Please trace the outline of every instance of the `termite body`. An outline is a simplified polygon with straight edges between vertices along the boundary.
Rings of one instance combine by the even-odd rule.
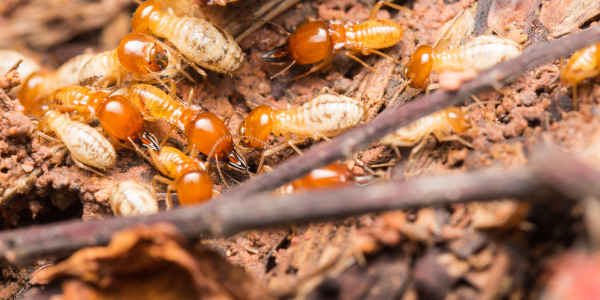
[[[169,209],[172,205],[170,195],[171,190],[176,190],[179,202],[182,206],[200,203],[208,200],[213,197],[212,181],[204,164],[196,159],[192,158],[175,148],[166,146],[157,153],[150,151],[151,156],[157,167],[162,174],[174,180],[172,181],[160,176],[155,176],[153,181],[159,181],[168,184],[167,205]]]
[[[118,183],[112,190],[109,197],[109,201],[111,209],[116,216],[129,216],[153,214],[158,212],[158,207],[157,200],[143,187],[134,181],[129,180]]]
[[[302,139],[310,137],[315,140],[335,136],[347,130],[363,123],[367,117],[367,110],[362,102],[342,95],[323,94],[329,90],[323,89],[320,95],[297,108],[288,110],[274,109],[266,105],[261,105],[252,110],[245,118],[239,128],[239,135],[252,137],[264,142],[268,138],[269,134],[280,135],[287,139],[288,143],[271,150],[264,152],[261,158],[261,166],[264,157],[280,150],[289,145],[298,151],[294,144],[297,140],[292,141],[292,133]],[[242,145],[255,148],[261,145],[258,141],[247,139],[242,139]]]
[[[380,140],[380,144],[405,147],[411,147],[416,145],[420,141],[425,142],[428,136],[432,134],[441,142],[456,140],[470,146],[471,145],[454,134],[465,132],[471,125],[469,116],[458,107],[451,107],[421,118],[405,126],[398,129],[393,133],[386,136]],[[421,145],[412,150],[416,152]]]
[[[140,111],[124,96],[116,95],[110,96],[111,92],[107,90],[94,90],[89,88],[77,86],[70,86],[58,89],[43,99],[42,106],[50,106],[57,109],[62,112],[76,112],[85,119],[89,119],[92,115],[96,117],[106,132],[111,136],[123,141],[131,143],[139,151],[137,144],[157,150],[159,149],[158,143],[153,135],[146,131]]]
[[[153,86],[144,84],[133,84],[127,86],[119,92],[126,96],[143,114],[151,119],[159,119],[167,122],[187,136],[188,145],[193,147],[206,155],[210,155],[214,146],[219,142],[211,158],[219,160],[225,161],[228,166],[238,170],[246,170],[247,167],[243,158],[235,149],[232,139],[228,139],[223,141],[218,142],[223,138],[232,136],[222,120],[215,115],[209,112],[203,111],[198,107],[187,105],[179,102],[174,99],[161,90]]]
[[[116,160],[116,154],[114,149],[110,142],[96,130],[87,125],[72,120],[67,116],[59,111],[46,106],[42,109],[41,120],[38,125],[41,132],[48,133],[53,132],[65,145],[70,152],[74,161],[78,167],[98,173],[97,171],[86,166],[90,166],[104,171],[113,166]]]
[[[402,38],[404,30],[400,25],[390,20],[376,19],[377,13],[383,4],[399,9],[411,11],[403,7],[387,2],[377,2],[371,13],[370,19],[363,23],[354,23],[348,22],[344,25],[341,19],[330,21],[329,23],[313,20],[301,26],[290,36],[285,44],[266,53],[262,57],[265,61],[274,62],[292,62],[285,70],[294,64],[311,64],[318,63],[307,72],[289,80],[294,80],[304,77],[321,69],[330,63],[337,54],[344,48],[349,49],[344,54],[371,69],[373,69],[354,55],[360,53],[367,55],[373,53],[383,56],[396,62],[398,61],[376,50],[390,47],[398,43]],[[278,76],[281,72],[272,77]]]
[[[139,6],[132,19],[132,30],[137,32],[153,34],[167,39],[189,60],[204,68],[226,74],[238,72],[242,68],[244,61],[244,54],[234,38],[216,26],[205,20],[185,16],[181,17],[165,12],[161,3],[156,0],[148,0]],[[201,74],[205,73],[198,69]]]
[[[99,88],[100,86],[105,88],[116,83],[120,84],[127,76],[127,71],[119,62],[117,50],[113,50],[97,54],[93,57],[84,65],[79,74],[79,85]]]
[[[84,65],[95,55],[93,54],[82,54],[73,58],[65,63],[55,71],[50,73],[40,72],[35,72],[28,76],[23,83],[18,98],[27,113],[31,111],[33,103],[37,97],[46,95],[61,87],[75,85],[79,84],[79,74]]]
[[[280,187],[276,191],[277,194],[290,194],[304,191],[352,185],[354,183],[355,175],[347,166],[336,162],[324,167],[315,169],[305,176],[293,182]]]
[[[522,54],[522,47],[518,44],[508,39],[490,35],[482,35],[474,39],[465,45],[449,50],[437,50],[429,45],[423,45],[418,47],[413,54],[406,65],[404,71],[405,75],[411,80],[411,84],[418,88],[423,88],[429,85],[429,79],[431,71],[439,74],[445,71],[484,70],[504,61],[517,57]]]
[[[573,99],[574,107],[577,108],[577,85],[584,80],[591,77],[594,77],[600,74],[600,43],[596,43],[579,50],[575,52],[565,67],[561,71],[560,79],[564,83],[571,84],[573,93]]]

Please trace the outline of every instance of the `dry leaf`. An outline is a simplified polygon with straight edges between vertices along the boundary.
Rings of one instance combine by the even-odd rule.
[[[600,14],[600,2],[596,0],[548,0],[542,8],[540,14],[539,19],[550,32],[552,37],[555,38],[561,36],[579,28],[584,23],[599,14]]]
[[[462,38],[473,33],[475,21],[474,20],[477,7],[477,2],[472,7],[466,8],[452,19],[448,21],[437,31],[435,36],[436,42],[434,45],[435,49],[445,49],[449,47],[454,48],[459,46]]]
[[[157,224],[151,227],[139,226],[115,234],[108,247],[93,247],[80,250],[61,263],[41,270],[32,276],[32,282],[45,283],[66,277],[74,277],[75,279],[63,281],[63,299],[229,299],[271,299],[263,291],[261,286],[256,283],[240,269],[231,265],[218,255],[205,249],[193,250],[171,224]]]

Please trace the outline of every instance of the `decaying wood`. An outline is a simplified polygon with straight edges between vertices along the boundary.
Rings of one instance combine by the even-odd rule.
[[[284,197],[253,196],[242,201],[225,196],[218,200],[202,205],[152,215],[84,222],[72,221],[12,230],[0,234],[0,256],[12,264],[23,264],[43,257],[67,255],[83,247],[107,244],[115,232],[139,223],[152,224],[163,222],[171,223],[189,238],[196,238],[205,234],[228,235],[244,229],[325,219],[338,218],[378,211],[415,208],[434,205],[445,205],[473,201],[485,201],[505,198],[524,199],[560,199],[559,195],[577,200],[589,196],[600,197],[600,174],[587,165],[560,153],[547,152],[539,154],[537,160],[528,165],[503,171],[491,170],[403,182],[393,182],[365,187],[356,187],[297,194]]]

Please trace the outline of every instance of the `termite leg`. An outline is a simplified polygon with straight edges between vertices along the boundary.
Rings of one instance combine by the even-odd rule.
[[[379,55],[393,61],[394,62],[398,64],[402,63],[401,62],[384,53],[381,52],[374,49],[366,48],[362,49],[365,51]]]
[[[427,96],[428,94],[429,96],[429,92],[432,90],[440,88],[440,85],[437,83],[433,84],[428,85],[425,91]]]
[[[58,139],[54,138],[39,131],[37,131],[36,134],[37,135],[52,142],[61,143],[62,143],[62,141]]]
[[[296,62],[295,60],[293,61],[285,68],[274,75],[270,77],[270,80],[272,80],[277,77],[281,75],[284,72],[290,69]]]
[[[328,87],[323,87],[319,92],[318,96],[326,94],[331,95],[336,95],[338,94],[333,91]]]
[[[173,206],[172,201],[170,194],[171,191],[176,189],[173,188],[174,182],[160,175],[155,175],[152,180],[152,184],[155,190],[156,190],[156,183],[157,181],[163,183],[167,185],[167,196],[165,201],[166,203],[167,210],[171,210]]]
[[[188,94],[188,96],[186,100],[186,102],[191,104],[191,101],[193,96],[195,92],[194,88],[191,88]]]
[[[505,38],[505,36],[496,29],[489,27],[484,33],[484,35],[491,35],[495,34],[502,38]]]
[[[53,157],[55,157],[59,150],[66,147],[66,145],[62,142],[50,148],[50,152]]]
[[[192,4],[188,13],[188,16],[192,18],[202,19],[202,14],[200,8],[197,4]]]
[[[162,141],[158,146],[162,148],[167,141],[170,136],[174,133],[175,133],[177,129],[172,128]]]
[[[442,142],[457,141],[470,148],[474,148],[473,145],[460,137],[456,135],[448,136],[441,136],[441,134],[437,133],[434,132],[434,134],[438,140],[438,141]]]
[[[344,54],[349,57],[358,62],[364,66],[372,71],[374,71],[377,69],[375,68],[370,66],[363,61],[361,60],[357,57],[351,52],[347,51],[345,51]]]
[[[278,152],[279,151],[288,147],[289,146],[291,147],[303,157],[303,153],[294,145],[300,142],[304,141],[304,139],[298,139],[296,140],[290,140],[286,143],[278,146],[272,149],[267,150],[262,153],[258,168],[257,170],[261,170],[262,166],[263,166],[265,157]]]
[[[390,7],[413,14],[414,14],[414,11],[405,7],[385,1],[380,1],[374,5],[370,15],[369,19],[375,19],[377,18],[377,14],[378,12],[384,4]]]
[[[341,50],[334,50],[327,58],[311,68],[310,70],[303,74],[295,77],[291,79],[282,80],[282,82],[288,82],[296,80],[304,77],[310,74],[318,71],[329,64],[333,59],[339,52]]]
[[[71,153],[71,157],[74,162],[76,166],[80,168],[94,173],[102,177],[107,177],[106,175],[92,168],[87,166],[82,163],[72,154]]]

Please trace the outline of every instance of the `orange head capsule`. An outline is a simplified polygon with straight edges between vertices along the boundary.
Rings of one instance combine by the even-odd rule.
[[[147,0],[138,7],[133,16],[131,25],[132,31],[136,32],[145,33],[151,33],[150,27],[150,21],[158,18],[161,12],[162,6],[160,2],[156,0]]]
[[[301,190],[326,188],[351,184],[354,182],[355,175],[344,165],[336,162],[325,167],[316,169],[312,171],[306,176],[280,188],[280,192],[286,194],[292,193]]]
[[[274,121],[273,117],[274,109],[266,105],[260,105],[252,110],[245,118],[240,126],[239,131],[239,136],[248,136],[253,137],[261,141],[266,141],[274,126]],[[248,147],[257,148],[263,146],[262,144],[257,141],[251,139],[242,140],[242,144]]]
[[[159,43],[156,39],[145,34],[133,32],[124,37],[121,41],[117,49],[119,61],[123,67],[133,74],[142,75],[147,75],[151,72],[159,72],[165,69],[168,64],[168,57],[166,51]]]
[[[46,91],[44,86],[44,82],[46,79],[45,73],[38,72],[34,72],[26,78],[22,85],[21,91],[19,92],[18,99],[25,109],[25,113],[28,113],[33,107],[34,100],[39,96],[46,95],[52,91]]]
[[[298,64],[312,64],[324,60],[331,54],[333,47],[333,43],[329,33],[329,27],[325,22],[319,21],[315,21],[300,26],[288,39],[286,44],[264,54],[262,58],[267,61],[272,62],[294,61]]]
[[[200,112],[186,129],[186,133],[188,138],[188,144],[193,146],[205,155],[209,155],[217,143],[219,143],[213,152],[212,158],[219,160],[226,161],[227,165],[237,170],[245,171],[247,166],[243,158],[235,151],[232,139],[219,140],[231,135],[223,121],[213,114],[208,112]]]
[[[142,145],[152,148],[154,150],[160,150],[159,146],[154,137],[146,133],[141,113],[137,109],[128,99],[120,95],[115,95],[106,99],[98,108],[97,117],[102,126],[107,133],[123,141],[132,141],[136,143],[142,142]]]
[[[433,52],[433,48],[429,45],[423,45],[419,46],[410,58],[404,69],[405,76],[412,80],[412,85],[418,88],[423,88],[429,85],[429,77],[433,67],[434,61]]]
[[[471,121],[469,115],[460,108],[456,107],[451,107],[446,110],[446,114],[448,119],[448,121],[451,126],[454,133],[460,133],[466,131],[471,125]]]
[[[201,203],[212,198],[212,181],[208,173],[201,171],[192,171],[183,174],[177,178],[175,183],[179,202],[182,206]]]

